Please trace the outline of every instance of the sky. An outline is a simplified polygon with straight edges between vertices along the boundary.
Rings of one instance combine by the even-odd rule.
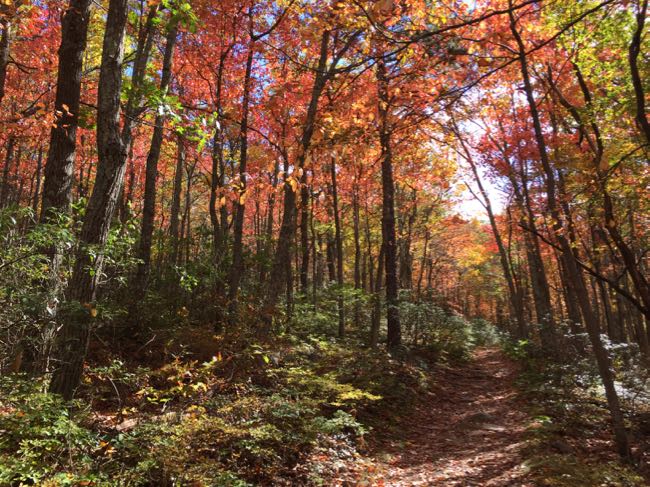
[[[488,219],[485,209],[480,202],[476,200],[471,191],[464,189],[456,202],[456,211],[462,216],[467,219],[478,219],[486,222]],[[499,214],[503,212],[506,201],[506,196],[503,191],[498,188],[485,174],[483,169],[479,166],[479,171],[481,174],[482,183],[488,194],[495,214]],[[464,182],[470,184],[473,192],[478,193],[478,190],[472,180],[469,177],[464,179]]]

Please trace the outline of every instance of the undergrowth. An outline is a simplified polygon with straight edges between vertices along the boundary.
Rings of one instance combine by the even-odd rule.
[[[158,329],[152,342],[128,345],[121,336],[119,354],[109,344],[114,328],[106,327],[91,348],[91,355],[75,405],[69,408],[54,396],[45,393],[45,379],[12,374],[0,380],[0,485],[92,485],[161,486],[327,485],[339,467],[363,454],[367,436],[377,424],[387,429],[393,420],[417,405],[431,385],[430,368],[434,361],[463,359],[473,345],[491,342],[496,336],[488,322],[468,323],[459,316],[446,314],[431,304],[405,305],[405,313],[419,314],[419,338],[411,341],[406,354],[394,358],[381,346],[373,350],[366,345],[367,330],[352,327],[346,340],[335,339],[324,323],[335,323],[336,307],[320,307],[317,311],[307,303],[298,302],[293,319],[281,327],[272,343],[256,343],[248,333],[237,337],[215,334],[211,328],[187,324]]]
[[[620,372],[617,381],[630,437],[633,445],[633,459],[631,464],[623,464],[614,452],[612,435],[609,425],[609,413],[595,365],[588,354],[566,353],[560,363],[550,363],[526,341],[513,342],[504,342],[504,349],[507,354],[520,361],[523,369],[518,381],[520,392],[527,400],[532,420],[528,428],[526,454],[530,477],[536,485],[562,487],[607,485],[622,487],[647,485],[648,479],[647,461],[648,441],[647,432],[641,431],[643,422],[650,412],[650,405],[647,401],[647,373],[640,365],[635,351],[608,344],[609,351]],[[567,337],[575,341],[576,337]]]

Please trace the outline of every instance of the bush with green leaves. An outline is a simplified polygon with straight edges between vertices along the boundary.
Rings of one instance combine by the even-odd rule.
[[[45,393],[43,383],[18,375],[0,377],[0,485],[42,485],[45,480],[51,481],[53,485],[78,485],[83,481],[95,481],[101,477],[97,472],[98,459],[97,454],[101,447],[101,438],[99,434],[80,425],[80,413],[73,417],[69,407],[57,396]]]
[[[461,315],[443,309],[428,301],[414,301],[403,299],[400,302],[400,317],[404,325],[404,338],[406,342],[416,346],[423,346],[432,350],[439,356],[460,359],[466,357],[474,344],[471,324]]]

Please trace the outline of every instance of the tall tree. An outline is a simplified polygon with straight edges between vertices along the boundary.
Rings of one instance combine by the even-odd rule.
[[[604,386],[617,446],[620,455],[627,458],[630,454],[629,443],[617,391],[614,386],[614,379],[611,366],[611,360],[601,340],[598,320],[594,314],[589,298],[582,273],[576,262],[572,247],[566,236],[567,230],[564,225],[557,203],[556,177],[550,161],[540,116],[531,81],[526,48],[518,27],[516,18],[512,10],[512,0],[510,6],[509,16],[511,32],[516,42],[519,62],[526,98],[533,124],[535,138],[544,174],[548,209],[552,220],[552,226],[560,247],[562,257],[570,284],[575,287],[578,300],[592,346],[599,371]]]
[[[50,391],[61,395],[67,400],[72,398],[80,382],[90,334],[90,328],[97,310],[94,305],[98,281],[102,273],[104,248],[108,235],[112,218],[120,195],[124,174],[127,151],[120,133],[120,100],[122,84],[122,66],[124,55],[124,41],[128,12],[128,0],[110,0],[106,22],[99,78],[97,120],[97,148],[99,156],[96,179],[84,218],[74,267],[67,294],[70,310],[66,315],[60,332],[56,365],[50,385]]]
[[[45,167],[41,213],[41,221],[47,221],[53,211],[67,211],[72,201],[72,189],[74,181],[74,171],[81,92],[83,57],[86,47],[91,4],[93,0],[71,0],[62,15],[61,43],[58,51],[59,61],[55,104],[55,121],[51,129],[49,150]]]
[[[381,152],[382,194],[382,230],[383,248],[385,256],[387,322],[388,331],[387,340],[388,349],[396,349],[401,343],[401,326],[399,313],[397,259],[397,249],[395,223],[395,190],[393,176],[393,169],[391,135],[389,80],[385,57],[382,52],[377,58],[376,65],[377,90],[378,94],[378,127]]]
[[[162,147],[164,135],[166,115],[163,107],[159,107],[154,123],[154,130],[152,136],[150,149],[147,157],[145,173],[145,184],[143,204],[143,211],[138,252],[139,262],[134,282],[134,288],[138,297],[142,297],[147,288],[151,262],[151,252],[156,206],[156,185],[158,173],[158,164]],[[167,94],[171,81],[174,50],[178,34],[178,19],[172,14],[166,38],[161,77],[159,88],[160,93],[163,97]]]

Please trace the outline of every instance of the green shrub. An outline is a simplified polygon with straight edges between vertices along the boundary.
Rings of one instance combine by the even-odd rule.
[[[79,425],[78,418],[72,417],[69,409],[59,397],[43,392],[43,383],[18,376],[0,376],[0,485],[41,483],[46,479],[57,478],[60,482],[55,485],[78,485],[79,481],[91,480],[100,478],[93,472],[96,466],[96,455],[101,446],[99,435]]]

